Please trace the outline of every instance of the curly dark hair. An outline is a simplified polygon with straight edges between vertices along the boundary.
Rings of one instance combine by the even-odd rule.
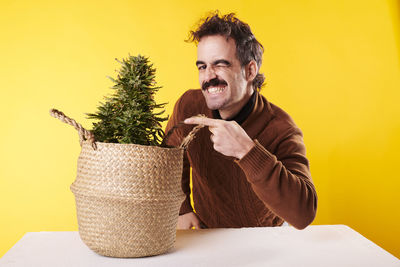
[[[262,63],[262,55],[264,51],[262,44],[257,41],[251,30],[249,25],[241,21],[235,17],[235,13],[231,13],[224,15],[220,15],[219,10],[215,11],[205,18],[200,20],[199,25],[196,30],[189,31],[189,37],[185,42],[191,42],[198,43],[202,37],[213,35],[221,35],[227,38],[234,38],[236,45],[236,54],[238,59],[242,66],[247,65],[251,60],[255,60],[255,61],[259,70]],[[253,81],[253,86],[259,90],[263,85],[265,78],[264,74],[258,73]]]

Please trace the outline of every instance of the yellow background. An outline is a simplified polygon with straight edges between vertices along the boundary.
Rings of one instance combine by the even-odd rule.
[[[48,110],[55,106],[90,129],[91,124],[83,113],[93,112],[103,96],[109,94],[111,83],[105,75],[114,76],[118,63],[113,59],[139,54],[147,55],[156,66],[158,84],[164,86],[157,95],[158,102],[169,102],[166,113],[170,114],[176,100],[187,88],[198,88],[195,45],[183,42],[188,32],[207,11],[219,9],[223,12],[235,11],[240,18],[250,24],[255,35],[266,48],[262,70],[267,76],[267,85],[262,92],[269,100],[289,112],[304,132],[313,178],[319,195],[318,212],[314,224],[346,224],[396,256],[400,257],[399,167],[400,135],[400,92],[399,53],[400,49],[399,2],[378,0],[284,1],[150,1],[46,1],[0,0],[0,7],[0,120],[1,124],[0,139],[0,257],[28,231],[77,231],[74,200],[69,188],[76,176],[76,161],[80,150],[77,132],[71,127],[49,116]]]

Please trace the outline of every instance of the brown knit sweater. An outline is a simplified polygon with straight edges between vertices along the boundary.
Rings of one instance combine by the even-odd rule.
[[[299,229],[303,229],[312,222],[316,214],[317,202],[317,195],[310,175],[309,166],[301,132],[287,113],[269,102],[260,94],[256,92],[254,107],[241,126],[255,143],[254,147],[240,160],[225,156],[214,150],[210,137],[210,132],[207,127],[200,130],[189,146],[185,157],[182,178],[182,189],[187,196],[181,207],[180,215],[193,211],[190,202],[190,167],[192,167],[193,191],[194,207],[199,218],[209,228],[224,227],[241,227],[274,226],[280,225],[285,221]],[[213,113],[207,107],[201,90],[189,90],[182,95],[175,105],[173,113],[166,128],[166,133],[172,127],[186,118],[199,114],[204,114],[208,117],[213,118]],[[178,146],[194,125],[184,125],[176,130],[168,139],[168,145]]]

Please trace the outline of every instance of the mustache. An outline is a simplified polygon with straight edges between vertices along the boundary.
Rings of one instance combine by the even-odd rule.
[[[223,80],[217,79],[219,78],[215,78],[207,82],[204,82],[202,86],[202,90],[206,90],[208,87],[213,86],[223,85],[226,86],[227,84],[227,82]]]

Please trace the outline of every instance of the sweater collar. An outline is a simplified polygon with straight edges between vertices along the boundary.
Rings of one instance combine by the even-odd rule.
[[[249,116],[253,110],[255,105],[258,93],[258,92],[259,91],[255,90],[252,95],[248,101],[239,112],[238,114],[231,118],[225,119],[228,121],[235,121],[239,124],[242,124]],[[214,119],[222,119],[220,115],[219,110],[212,110],[212,114]]]

